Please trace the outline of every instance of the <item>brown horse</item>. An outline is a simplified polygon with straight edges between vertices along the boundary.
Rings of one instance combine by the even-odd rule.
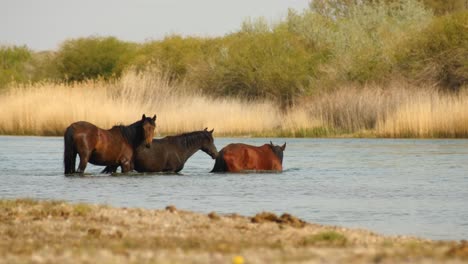
[[[286,146],[286,142],[283,146],[274,145],[270,140],[270,144],[265,144],[259,147],[240,143],[234,144],[230,144],[223,148],[219,153],[214,166],[211,172],[230,172],[253,171],[282,171],[283,152]]]
[[[218,153],[212,136],[213,130],[209,131],[208,132],[206,127],[204,130],[181,134],[174,136],[170,136],[160,139],[153,139],[151,147],[147,148],[141,145],[135,150],[134,158],[135,170],[139,172],[174,172],[176,173],[182,170],[186,161],[195,153],[199,150],[201,150],[206,153],[214,159],[215,159]],[[108,173],[115,172],[117,166],[108,166],[102,171]]]
[[[83,174],[88,162],[96,165],[111,166],[120,166],[123,173],[133,170],[133,154],[135,148],[144,142],[146,147],[150,147],[154,133],[155,125],[156,115],[152,118],[143,115],[142,119],[128,126],[119,125],[107,130],[102,129],[88,122],[82,121],[76,122],[70,125],[66,130],[64,136],[64,160],[65,174],[70,174],[75,173],[75,168],[76,156],[79,155],[80,161],[77,172]]]

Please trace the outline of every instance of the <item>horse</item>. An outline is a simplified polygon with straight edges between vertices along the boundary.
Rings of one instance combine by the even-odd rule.
[[[135,149],[134,164],[134,169],[139,172],[154,172],[177,173],[181,171],[184,167],[185,162],[195,153],[199,150],[201,150],[206,153],[214,159],[215,159],[218,153],[212,136],[214,129],[208,131],[206,127],[204,130],[191,132],[173,136],[168,136],[161,139],[153,139],[152,144],[150,148],[146,148],[141,145]],[[109,173],[115,172],[116,168],[115,166],[107,166],[104,172]]]
[[[270,140],[270,144],[265,144],[259,147],[240,143],[236,143],[230,144],[221,149],[216,159],[215,164],[211,172],[231,172],[254,171],[282,171],[283,153],[286,147],[286,142],[283,146],[274,145]]]
[[[134,149],[143,143],[145,147],[150,147],[154,135],[156,116],[150,117],[146,117],[143,113],[142,119],[128,126],[121,125],[113,126],[110,130],[105,130],[85,121],[76,122],[67,127],[64,134],[64,174],[84,173],[88,162],[96,165],[111,166],[120,166],[123,173],[133,170],[133,161]],[[80,162],[77,171],[75,171],[75,164],[77,154],[80,158]]]

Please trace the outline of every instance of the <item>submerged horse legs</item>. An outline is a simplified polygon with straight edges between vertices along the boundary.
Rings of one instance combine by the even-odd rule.
[[[125,173],[133,170],[133,164],[132,160],[126,157],[122,157],[121,161],[120,159],[120,164],[122,172],[123,173]]]
[[[81,151],[83,152],[79,152],[80,160],[80,161],[77,172],[80,173],[84,173],[85,170],[91,154],[89,151]]]
[[[109,166],[111,165],[107,166],[100,172],[103,173],[110,173],[108,174],[114,173],[116,172],[119,165],[113,166]]]

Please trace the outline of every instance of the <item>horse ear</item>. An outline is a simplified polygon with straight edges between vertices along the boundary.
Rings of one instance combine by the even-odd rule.
[[[156,115],[154,115],[152,119],[154,122],[156,119]]]
[[[214,127],[212,130],[208,131],[208,132],[212,134],[214,131]]]
[[[145,120],[146,119],[146,115],[144,113],[142,116],[142,120]]]
[[[284,151],[286,147],[286,141],[281,147],[282,151]]]
[[[270,140],[270,145],[273,146],[272,140],[271,142]]]
[[[207,127],[203,130],[206,131],[207,131]]]

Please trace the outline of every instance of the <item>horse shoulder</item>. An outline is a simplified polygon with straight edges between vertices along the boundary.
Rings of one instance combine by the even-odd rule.
[[[237,152],[232,150],[234,149],[231,147],[228,148],[225,148],[221,151],[223,151],[223,158],[226,165],[228,171],[233,172],[237,172],[241,170],[242,169],[239,165],[240,161],[239,163],[240,155],[235,153]]]

